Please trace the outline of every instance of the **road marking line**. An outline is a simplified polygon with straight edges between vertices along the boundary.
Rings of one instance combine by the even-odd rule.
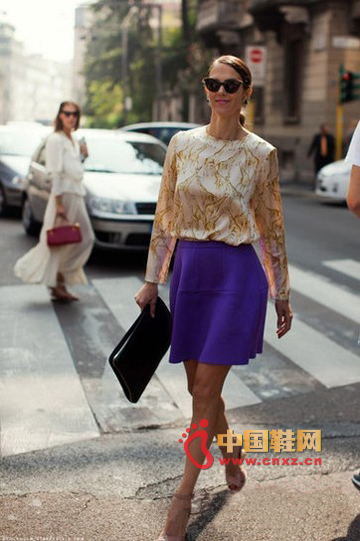
[[[323,261],[323,265],[339,272],[357,280],[360,280],[360,262],[350,259],[343,259],[341,260],[337,260]]]
[[[45,287],[21,285],[1,287],[2,307],[0,314],[0,400],[1,432],[0,451],[2,457],[98,437],[100,434],[89,406],[65,340]]]
[[[359,296],[352,293],[348,290],[335,284],[326,278],[290,265],[289,268],[291,289],[295,290],[307,297],[338,313],[344,317],[353,321],[360,325],[360,300]]]
[[[293,328],[288,335],[279,340],[275,334],[277,317],[273,305],[269,303],[268,308],[265,335],[266,342],[293,362],[314,377],[327,388],[331,388],[360,382],[360,357],[342,347],[319,332],[297,319],[293,320]]]
[[[91,281],[122,327],[127,330],[139,314],[139,309],[134,300],[134,296],[143,283],[138,277],[126,277],[122,278],[99,279]],[[156,375],[185,417],[191,417],[191,398],[187,390],[186,383],[186,378],[184,370],[180,362],[178,365],[168,363],[168,353],[160,364],[156,372]],[[224,386],[223,394],[227,409],[231,409],[259,403],[263,401],[243,383],[236,374],[230,372]],[[169,286],[160,289],[159,293],[163,300],[168,303]]]

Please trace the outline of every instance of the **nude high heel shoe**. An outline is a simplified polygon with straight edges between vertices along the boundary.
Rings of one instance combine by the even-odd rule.
[[[157,541],[185,541],[186,529],[190,514],[191,508],[191,500],[193,497],[193,495],[182,495],[175,492],[172,502],[171,506],[169,510],[169,516],[171,512],[174,508],[178,508],[177,516],[177,520],[181,525],[184,532],[182,536],[176,536],[165,533],[166,529],[166,525],[160,536]]]

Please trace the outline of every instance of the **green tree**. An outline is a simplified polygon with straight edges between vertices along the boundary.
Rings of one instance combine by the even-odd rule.
[[[95,21],[91,30],[91,39],[88,46],[85,70],[87,97],[85,112],[91,119],[92,126],[103,125],[104,117],[98,119],[98,111],[94,107],[94,91],[96,95],[96,102],[109,101],[109,108],[112,104],[111,93],[108,100],[107,93],[113,91],[115,87],[122,90],[121,95],[122,102],[120,107],[116,107],[116,113],[111,118],[117,118],[118,125],[122,124],[124,113],[123,102],[126,95],[132,98],[133,106],[132,111],[128,114],[127,119],[133,121],[140,119],[147,120],[151,119],[151,110],[155,91],[154,84],[155,40],[149,23],[148,10],[143,8],[140,2],[133,14],[129,14],[130,7],[128,3],[118,0],[101,0],[94,5]],[[127,28],[127,53],[122,50],[124,19],[128,15]],[[124,81],[123,74],[124,60],[126,63],[128,75]]]
[[[119,84],[113,84],[112,80],[99,81],[95,80],[90,83],[88,90],[88,102],[93,115],[87,119],[87,127],[110,128],[116,127],[119,125],[123,110],[123,92]]]
[[[146,121],[151,120],[153,105],[156,95],[156,63],[158,51],[158,39],[157,30],[150,27],[150,17],[153,13],[148,6],[139,1],[131,4],[122,0],[100,0],[94,5],[95,19],[91,32],[92,37],[88,47],[85,71],[87,95],[85,111],[92,126],[110,127],[123,124],[125,119],[123,103],[125,95],[132,98],[132,108],[126,115],[126,122]],[[189,93],[202,92],[200,82],[208,63],[209,55],[196,34],[196,0],[182,0],[181,8],[182,28],[163,29],[162,50],[161,54],[162,70],[161,90],[181,92],[183,100],[182,120],[187,120]],[[126,16],[127,46],[126,51],[122,49],[124,21]],[[125,64],[127,68],[127,77],[123,78]]]

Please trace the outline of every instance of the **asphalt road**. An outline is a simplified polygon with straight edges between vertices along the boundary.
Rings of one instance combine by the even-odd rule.
[[[107,365],[107,355],[138,312],[132,297],[142,281],[146,255],[100,252],[93,254],[86,269],[90,287],[78,289],[83,301],[70,306],[51,305],[44,287],[21,285],[11,271],[16,260],[37,241],[25,237],[17,215],[0,218],[0,539],[39,538],[97,541],[155,540],[165,516],[168,498],[177,486],[185,454],[177,440],[189,421],[191,404],[186,394],[182,367],[169,367],[165,360],[138,405],[127,403]],[[215,466],[201,473],[198,494],[188,540],[250,541],[295,539],[305,541],[360,539],[359,494],[350,483],[351,472],[360,466],[360,350],[359,346],[360,224],[344,206],[320,204],[311,193],[287,186],[283,198],[294,317],[292,334],[278,342],[275,337],[274,309],[270,304],[264,355],[245,367],[233,368],[224,392],[233,429],[242,435],[245,430],[290,430],[322,430],[322,453],[293,451],[290,458],[297,458],[297,465],[263,465],[263,453],[247,453],[261,463],[247,466],[249,479],[243,492],[230,500],[224,488],[223,471]],[[321,457],[322,464],[305,466],[305,458]],[[270,458],[290,455],[268,453]],[[216,460],[220,455],[216,449],[213,453]],[[161,292],[166,299],[168,287]]]

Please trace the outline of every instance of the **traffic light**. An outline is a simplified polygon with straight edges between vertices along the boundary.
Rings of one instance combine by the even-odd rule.
[[[360,99],[360,83],[359,85],[360,77],[360,73],[353,72],[345,69],[342,63],[339,67],[339,103],[341,104],[352,101]]]
[[[350,71],[343,71],[340,81],[340,103],[345,103],[356,99],[354,95],[354,74]]]

